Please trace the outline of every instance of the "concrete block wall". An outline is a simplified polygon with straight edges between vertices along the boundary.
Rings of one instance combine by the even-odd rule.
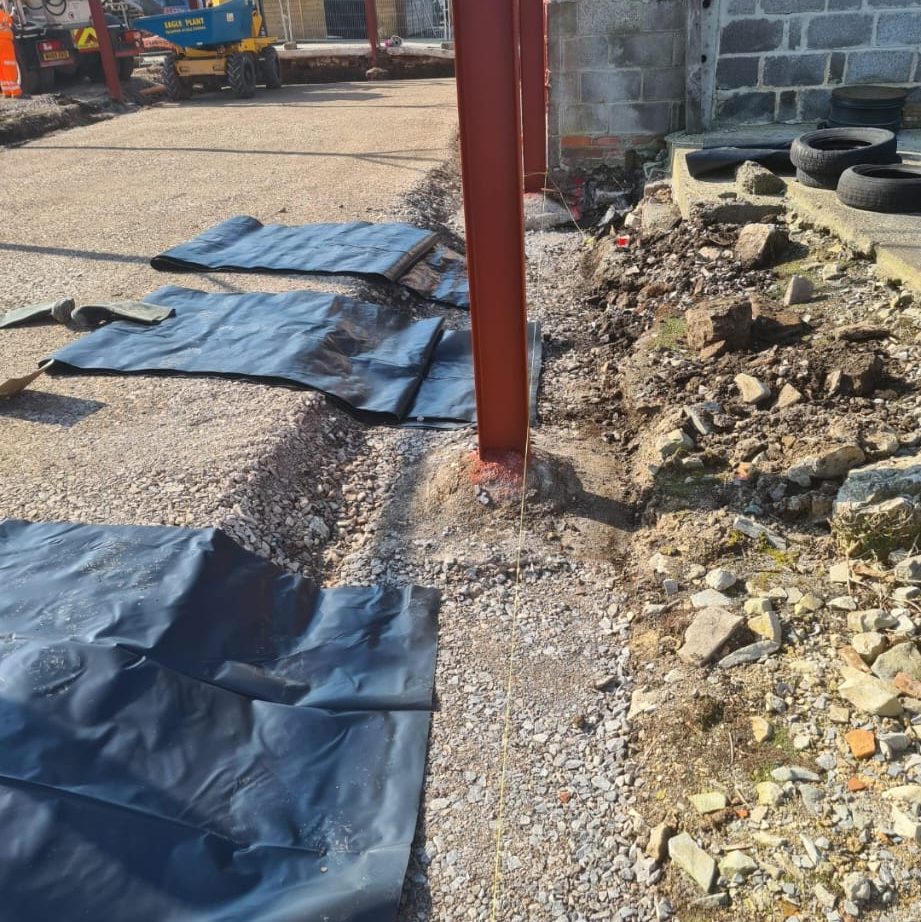
[[[687,44],[687,0],[548,0],[548,61],[550,73],[549,133],[551,167],[591,166],[606,162],[622,162],[625,150],[646,146],[684,125],[685,81],[685,52]]]
[[[710,126],[775,122],[806,122],[827,117],[831,90],[837,85],[867,83],[911,86],[921,80],[921,0],[714,0],[703,10],[703,17],[717,17],[715,43],[718,49],[710,111],[704,113],[704,124]],[[921,101],[915,85],[913,95]]]

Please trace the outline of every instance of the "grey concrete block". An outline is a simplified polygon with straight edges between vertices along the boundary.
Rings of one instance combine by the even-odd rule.
[[[547,7],[547,24],[548,36],[571,38],[578,34],[578,4],[573,0],[557,0],[557,2],[548,2]]]
[[[737,89],[755,87],[758,82],[758,70],[760,57],[755,56],[746,56],[742,57],[723,57],[718,60],[716,71],[716,84],[718,89]]]
[[[729,15],[747,15],[754,14],[756,10],[756,0],[729,0],[726,8]]]
[[[576,38],[564,39],[562,46],[562,61],[561,66],[564,71],[582,70],[605,67],[608,61],[609,45],[607,38],[600,36],[581,36]]]
[[[838,84],[842,82],[845,68],[846,58],[846,53],[837,51],[830,54],[827,78],[828,84]]]
[[[827,8],[828,12],[846,11],[860,9],[862,5],[862,0],[827,0]]]
[[[911,80],[914,53],[909,51],[890,51],[877,50],[873,51],[850,52],[847,56],[846,76],[849,83],[879,82],[890,83],[907,82]]]
[[[918,4],[918,0],[867,0],[868,7],[875,8],[891,9],[916,7]]]
[[[612,70],[604,71],[586,71],[581,73],[580,101],[584,103],[614,103],[626,100],[639,100],[641,96],[641,72],[637,70],[618,71]]]
[[[588,134],[603,135],[608,132],[608,107],[603,104],[581,104],[566,107],[562,110],[561,127],[562,134]]]
[[[688,38],[686,31],[673,33],[673,45],[672,64],[678,66],[684,66],[686,61],[687,43]],[[665,63],[664,58],[662,63]]]
[[[809,121],[828,118],[830,111],[831,90],[815,89],[808,89],[800,92],[800,117],[802,121]]]
[[[718,120],[723,123],[744,124],[757,124],[770,122],[774,119],[776,98],[775,93],[760,91],[739,93],[722,97],[718,104]]]
[[[578,0],[578,28],[581,35],[588,35],[639,32],[643,27],[643,15],[646,4],[640,0]]]
[[[669,60],[674,39],[672,33],[645,33],[633,35],[620,35],[611,37],[609,63],[617,67],[646,66],[655,66]]]
[[[609,106],[609,133],[614,136],[621,135],[651,135],[655,136],[667,134],[673,129],[672,116],[673,104],[664,102]]]
[[[921,42],[921,12],[906,12],[902,13],[880,13],[877,29],[877,46],[894,45],[908,46]]]
[[[562,107],[581,103],[580,82],[581,76],[579,72],[555,72],[551,69],[550,78],[550,98],[553,102]]]
[[[652,68],[643,70],[642,74],[643,82],[642,96],[644,100],[650,101],[663,100],[679,100],[684,98],[686,87],[686,76],[684,68],[675,67],[667,68]]]
[[[792,50],[799,49],[802,39],[802,35],[803,21],[802,17],[791,17],[788,22],[788,36],[787,47]]]
[[[778,94],[776,117],[777,122],[796,122],[798,119],[798,95],[796,91],[792,90],[785,90]]]
[[[761,9],[764,14],[782,14],[825,11],[825,0],[761,0]]]
[[[685,0],[658,0],[658,2],[652,3],[647,2],[643,4],[642,29],[649,31],[686,31],[687,19],[687,6]]]
[[[720,41],[720,54],[748,53],[774,50],[779,47],[783,36],[783,22],[779,20],[755,19],[730,21],[722,30]]]
[[[763,85],[781,87],[807,85],[811,86],[820,85],[824,82],[827,59],[826,54],[783,54],[785,55],[765,56],[762,81]]]
[[[810,20],[807,29],[807,47],[815,49],[837,49],[853,47],[871,43],[873,16],[868,14],[850,13],[829,15],[817,16]]]

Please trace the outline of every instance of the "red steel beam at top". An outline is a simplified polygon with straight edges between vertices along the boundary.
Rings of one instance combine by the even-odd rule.
[[[124,96],[118,74],[118,68],[104,11],[101,0],[88,0],[94,29],[96,36],[106,84],[109,95],[112,100],[118,102],[124,102]]]
[[[479,454],[482,459],[509,452],[524,453],[527,442],[529,410],[523,221],[519,43],[519,10],[517,0],[453,0],[456,74],[476,396]]]
[[[544,185],[547,170],[546,119],[547,56],[546,49],[546,10],[544,0],[520,0],[520,35],[524,181],[525,192],[540,192]]]
[[[371,67],[378,68],[378,52],[379,28],[377,15],[376,0],[364,0],[366,25],[370,50]]]

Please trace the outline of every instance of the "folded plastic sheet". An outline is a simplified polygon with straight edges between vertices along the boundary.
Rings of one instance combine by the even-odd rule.
[[[394,309],[328,293],[305,291],[280,293],[214,293],[167,286],[146,297],[145,302],[170,307],[175,315],[154,327],[141,328],[131,323],[115,322],[69,344],[53,356],[52,373],[70,370],[101,373],[134,373],[227,375],[314,388],[334,397],[359,414],[373,415],[391,422],[401,421],[409,410],[442,330],[440,318],[413,321]]]
[[[152,268],[168,271],[236,271],[352,275],[402,284],[425,297],[460,307],[470,307],[464,257],[438,246],[438,234],[409,224],[356,222],[339,224],[264,225],[253,217],[236,216],[218,224],[191,240],[151,259]],[[427,256],[427,271],[410,273],[411,269]]]
[[[434,589],[369,587],[321,590],[245,551],[217,530],[0,522],[0,774],[0,921],[56,922],[81,919],[121,922],[388,922],[395,917],[416,821],[432,700],[438,596]]]
[[[125,322],[112,323],[83,338],[70,343],[54,355],[50,373],[83,373],[219,375],[313,388],[332,396],[358,417],[370,421],[442,428],[472,423],[476,419],[471,339],[469,331],[443,331],[440,318],[412,321],[393,309],[328,293],[304,291],[278,294],[256,293],[214,293],[167,286],[145,298],[145,302],[169,307],[174,314],[153,328]],[[541,344],[536,325],[530,326],[533,407],[541,365]]]
[[[423,379],[409,414],[407,425],[415,421],[422,426],[438,420],[476,420],[476,413],[471,330],[446,330],[439,340],[426,375]],[[532,421],[536,421],[537,399],[542,359],[542,344],[539,324],[531,322],[528,327],[529,376],[530,380],[530,402]]]
[[[760,144],[756,142],[731,146],[717,146],[704,148],[690,152],[686,157],[687,168],[691,176],[695,178],[721,172],[749,161],[754,161],[775,172],[792,171],[790,156],[791,141],[781,142]]]

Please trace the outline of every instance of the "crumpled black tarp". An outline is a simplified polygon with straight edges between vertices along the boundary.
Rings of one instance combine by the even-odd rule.
[[[281,293],[216,293],[166,286],[145,298],[145,302],[170,307],[175,315],[152,328],[118,321],[67,345],[54,355],[50,372],[190,374],[225,375],[314,388],[336,398],[359,417],[374,421],[439,427],[476,421],[470,334],[442,334],[442,321],[437,318],[413,321],[397,310],[328,293],[305,291]],[[535,389],[540,371],[540,338],[537,334],[533,379]]]
[[[741,164],[747,161],[754,161],[775,172],[791,171],[793,167],[790,158],[791,141],[773,143],[769,142],[763,143],[753,141],[749,144],[742,143],[731,146],[713,146],[690,152],[686,157],[687,168],[691,176],[695,178],[718,172]]]
[[[339,224],[265,225],[253,217],[236,216],[218,224],[191,240],[154,257],[151,261],[152,268],[168,271],[225,271],[333,274],[378,278],[404,285],[427,298],[460,307],[469,307],[469,294],[465,260],[439,244],[439,234],[409,224],[356,222]],[[427,272],[409,272],[421,261],[427,266]]]
[[[438,595],[434,589],[373,587],[320,589],[242,549],[219,530],[33,523],[0,521],[0,921],[5,922],[307,922],[387,922],[395,917],[417,817],[432,700]]]

